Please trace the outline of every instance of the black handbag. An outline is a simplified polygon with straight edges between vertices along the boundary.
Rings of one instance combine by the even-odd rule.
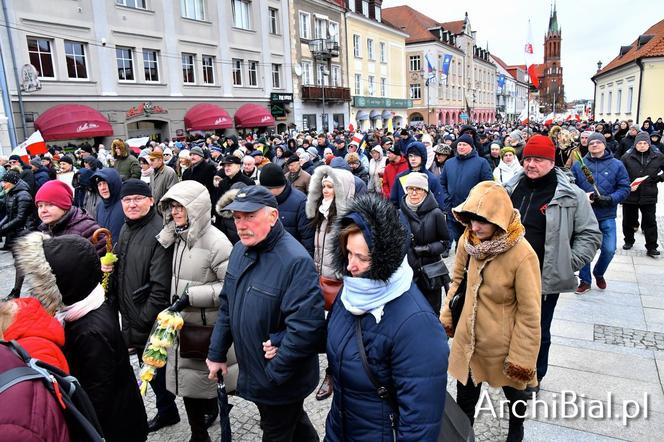
[[[424,289],[431,291],[438,290],[450,282],[449,272],[442,258],[438,260],[438,261],[421,266],[420,275],[421,273],[420,282]]]
[[[449,303],[449,307],[451,312],[453,325],[455,329],[458,323],[464,306],[467,286],[468,270],[470,255],[468,256],[464,270],[464,274],[462,279],[458,286],[456,291]]]

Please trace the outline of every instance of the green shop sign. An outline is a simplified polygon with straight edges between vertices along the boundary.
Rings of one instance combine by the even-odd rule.
[[[381,108],[404,109],[412,107],[412,100],[408,99],[380,98],[378,97],[354,96],[353,99],[353,106],[360,108]]]

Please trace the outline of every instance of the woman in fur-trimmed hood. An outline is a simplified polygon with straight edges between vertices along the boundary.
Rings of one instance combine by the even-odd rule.
[[[479,398],[482,381],[494,387],[502,387],[509,402],[524,398],[523,390],[528,386],[537,386],[536,365],[540,341],[541,288],[539,262],[536,254],[524,237],[525,230],[520,220],[519,212],[515,210],[505,189],[496,182],[486,181],[474,186],[465,202],[453,209],[454,216],[466,227],[458,246],[452,283],[444,303],[440,319],[450,337],[454,337],[449,363],[449,373],[457,379],[457,402],[473,423],[475,406]],[[463,308],[457,327],[453,327],[449,303],[463,278],[467,266],[467,286]],[[507,441],[523,439],[523,419],[516,418],[510,403],[510,426]],[[524,415],[526,402],[514,405],[519,415]]]
[[[413,281],[413,272],[408,263],[405,246],[407,234],[396,209],[390,202],[375,194],[359,196],[338,217],[333,236],[333,265],[336,272],[343,275],[343,288],[336,300],[328,319],[327,354],[334,390],[332,405],[326,421],[326,441],[366,440],[437,441],[444,409],[447,374],[448,348],[443,329],[428,303]],[[390,392],[390,400],[379,397],[359,355],[358,336],[361,340],[372,376]],[[356,330],[359,324],[361,335]]]

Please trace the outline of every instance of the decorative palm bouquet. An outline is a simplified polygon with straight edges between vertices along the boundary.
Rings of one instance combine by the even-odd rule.
[[[167,309],[160,312],[153,327],[146,346],[141,358],[144,363],[139,376],[140,380],[140,392],[144,396],[146,392],[148,383],[152,380],[155,375],[157,369],[165,366],[167,361],[167,349],[173,345],[178,331],[184,326],[184,321],[180,313],[174,312]]]
[[[581,169],[587,180],[593,187],[595,192],[597,196],[601,196],[601,195],[598,189],[591,171],[586,165],[582,157],[578,151],[574,151],[575,155],[581,166]]]

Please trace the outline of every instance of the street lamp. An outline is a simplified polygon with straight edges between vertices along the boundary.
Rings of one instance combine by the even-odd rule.
[[[339,43],[331,39],[322,38],[309,41],[308,45],[313,58],[316,61],[326,62],[321,72],[316,69],[318,76],[319,72],[322,76],[321,80],[322,102],[322,117],[321,119],[323,131],[326,131],[328,126],[328,120],[325,108],[325,77],[329,72],[329,66],[331,58],[339,56]]]

